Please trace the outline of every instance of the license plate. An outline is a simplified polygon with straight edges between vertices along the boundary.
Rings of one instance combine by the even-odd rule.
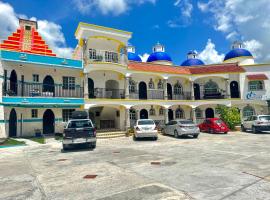
[[[77,143],[82,143],[86,142],[86,139],[82,138],[78,138],[80,139],[76,139],[72,142]]]

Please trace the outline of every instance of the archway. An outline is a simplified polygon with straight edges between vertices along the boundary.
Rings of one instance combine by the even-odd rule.
[[[211,108],[207,108],[205,111],[205,117],[208,118],[214,118],[214,110]]]
[[[200,98],[200,85],[196,83],[194,85],[194,96],[195,100],[199,100]]]
[[[55,117],[53,111],[50,109],[48,109],[44,112],[43,117],[43,134],[53,134],[55,131]]]
[[[142,81],[142,82],[139,83],[139,99],[147,99],[147,87],[146,83]]]
[[[88,98],[94,98],[95,97],[94,90],[94,81],[90,78],[88,78]]]
[[[169,109],[168,112],[168,117],[169,121],[173,120],[174,118],[173,110],[171,109]]]
[[[236,81],[232,81],[230,84],[230,85],[231,98],[239,98],[240,97],[239,93],[239,89],[238,82]]]
[[[48,75],[44,78],[43,83],[43,87],[42,92],[45,92],[52,93],[54,97],[54,95],[55,91],[54,80],[50,75]],[[49,97],[49,94],[48,95]]]
[[[9,137],[16,137],[17,135],[17,115],[15,109],[13,108],[10,113],[9,120]]]
[[[170,83],[167,83],[167,92],[168,100],[172,100],[172,87]]]
[[[111,98],[116,99],[120,98],[119,83],[115,80],[108,80],[108,82],[107,80],[105,84],[106,92],[106,98]]]
[[[18,91],[18,85],[17,85],[18,83],[17,78],[17,74],[15,70],[12,70],[11,74],[10,75],[10,91],[13,93],[10,95],[17,95]]]
[[[148,111],[146,109],[142,109],[140,112],[140,119],[148,119]]]

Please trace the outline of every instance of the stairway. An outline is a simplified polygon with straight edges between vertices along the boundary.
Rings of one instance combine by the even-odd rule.
[[[109,132],[97,132],[97,138],[100,139],[116,138],[119,137],[126,137],[126,132],[124,131],[111,131]]]

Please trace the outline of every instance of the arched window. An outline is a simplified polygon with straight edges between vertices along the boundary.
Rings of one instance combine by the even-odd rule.
[[[196,118],[203,118],[202,114],[203,116],[202,111],[200,108],[196,108],[195,110]]]
[[[179,108],[177,110],[176,108],[175,114],[175,118],[178,119],[183,119],[184,117],[184,113],[183,109]]]
[[[136,111],[134,109],[130,109],[129,113],[131,121],[132,120],[136,120]]]
[[[136,91],[136,84],[134,80],[130,79],[129,82],[129,92],[131,93],[135,93]]]
[[[182,86],[179,82],[178,80],[177,82],[174,86],[174,93],[175,95],[179,95],[182,94]]]
[[[153,78],[151,78],[148,84],[149,89],[155,89],[154,83],[152,79]]]
[[[156,114],[155,109],[153,107],[152,105],[149,111],[150,116],[155,116]]]
[[[253,107],[249,106],[247,106],[243,108],[243,117],[246,118],[250,116],[255,115],[255,111]]]
[[[249,81],[248,85],[249,87],[249,91],[256,91],[263,90],[264,86],[263,88],[263,81]]]
[[[214,94],[218,93],[219,89],[218,84],[211,80],[207,82],[204,86],[204,92],[207,94]]]
[[[159,89],[163,89],[163,82],[160,78],[157,86],[158,88]]]
[[[164,115],[164,110],[161,106],[159,110],[159,115]]]

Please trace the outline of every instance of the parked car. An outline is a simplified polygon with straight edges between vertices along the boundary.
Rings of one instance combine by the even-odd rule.
[[[154,138],[152,139],[157,140],[158,138],[158,131],[157,127],[152,119],[140,119],[139,121],[138,119],[134,128],[134,140],[138,139],[139,138]]]
[[[208,118],[204,120],[204,122],[199,125],[200,131],[204,132],[213,133],[226,133],[224,134],[228,133],[229,129],[228,127],[221,119],[217,118]]]
[[[270,131],[270,115],[258,115],[256,116],[251,116],[247,118],[247,119],[242,122],[241,127],[241,129],[244,133],[246,130],[250,130],[254,133],[256,133],[262,131]]]
[[[96,146],[96,130],[91,120],[87,118],[87,112],[86,114],[81,111],[75,111],[72,115],[72,119],[68,121],[68,122],[64,130],[63,137],[62,145],[64,150],[68,149],[71,146],[82,144],[86,145],[91,148],[95,148]]]
[[[200,132],[200,130],[198,126],[191,120],[188,120],[183,119],[179,120],[172,120],[168,123],[162,128],[162,133],[165,134],[172,135],[177,138],[180,136],[185,136],[190,135],[196,138],[199,136]]]

